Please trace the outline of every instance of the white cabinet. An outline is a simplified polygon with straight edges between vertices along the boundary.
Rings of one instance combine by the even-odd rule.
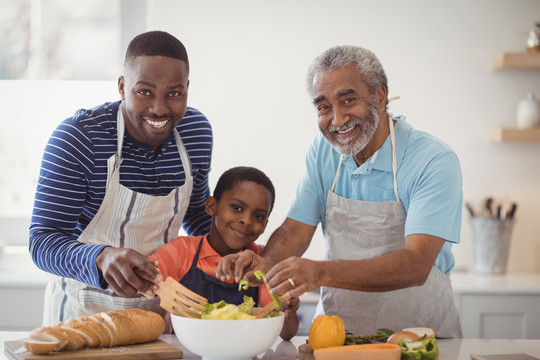
[[[0,331],[29,331],[36,327],[41,326],[43,315],[43,302],[45,289],[48,277],[46,273],[38,269],[32,262],[28,254],[18,254],[2,253],[0,259]]]
[[[482,295],[476,294],[462,294],[455,297],[456,299],[462,322],[463,334],[465,338],[496,339],[536,339],[540,338],[540,295],[519,295],[515,294],[511,295],[497,294]]]
[[[452,279],[456,301],[462,324],[464,338],[495,339],[540,339],[540,274],[491,275],[455,274]]]
[[[11,287],[1,286],[0,291],[2,295],[0,297],[0,331],[29,331],[37,327],[41,326],[43,315],[43,303],[45,288],[31,288]]]
[[[300,297],[300,306],[298,310],[297,315],[299,319],[299,327],[297,335],[306,336],[308,335],[312,323],[314,319],[313,318],[317,307],[318,295],[310,296],[304,296],[304,295]]]
[[[500,275],[477,275],[470,273],[454,272],[451,277],[456,303],[460,317],[465,338],[490,339],[540,339],[540,273]],[[299,320],[300,318],[299,335],[307,335],[313,318],[318,298],[316,292],[300,296]]]

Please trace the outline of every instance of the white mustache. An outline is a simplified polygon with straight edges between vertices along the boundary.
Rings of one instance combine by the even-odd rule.
[[[354,127],[361,124],[362,120],[359,118],[352,118],[351,120],[347,121],[344,125],[340,126],[335,126],[331,125],[328,127],[328,131],[331,132],[344,131]]]

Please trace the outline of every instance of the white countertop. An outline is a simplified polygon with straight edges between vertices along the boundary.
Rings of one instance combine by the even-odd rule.
[[[478,274],[470,272],[463,272],[453,271],[450,277],[455,295],[470,294],[479,294],[518,295],[540,295],[540,273],[522,273],[500,274]],[[310,303],[317,302],[319,298],[318,293],[312,292],[304,294],[300,298],[302,303]]]
[[[501,294],[540,295],[540,273],[515,273],[495,275],[493,274],[486,275],[482,274],[477,274],[466,272],[452,272],[451,279],[454,293],[459,294]]]
[[[49,274],[41,270],[33,263],[29,254],[11,253],[4,252],[0,254],[0,287],[5,288],[45,288],[49,275]]]
[[[491,354],[525,353],[540,358],[540,339],[517,340],[499,339],[454,339],[450,340],[438,340],[439,354],[439,360],[470,360],[470,353]],[[263,354],[259,355],[258,359],[279,359],[283,360],[292,359],[297,359],[297,347],[306,342],[306,336],[298,336],[289,341],[277,340],[270,349]],[[161,339],[178,348],[183,351],[183,359],[200,359],[202,358],[192,353],[180,344],[174,335],[162,335]],[[0,344],[4,349],[4,341],[13,340],[17,340],[27,336],[26,332],[0,332]],[[1,353],[0,359],[8,359],[7,354]]]

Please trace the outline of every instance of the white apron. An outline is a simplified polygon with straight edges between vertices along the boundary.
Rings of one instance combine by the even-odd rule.
[[[325,287],[321,287],[321,296],[315,317],[320,314],[338,315],[343,318],[347,330],[355,334],[373,334],[377,328],[386,328],[397,331],[410,327],[430,327],[436,329],[436,336],[440,338],[449,338],[462,337],[460,320],[454,301],[450,278],[433,265],[425,285],[386,292],[366,292]],[[404,232],[406,216],[398,195],[396,177],[397,168],[393,121],[389,116],[393,161],[394,190],[398,201],[382,202],[371,202],[347,199],[333,193],[343,157],[341,157],[332,189],[328,192],[325,214],[325,224],[326,260],[358,260],[371,258],[404,249]],[[372,163],[378,152],[372,156]]]
[[[177,237],[188,207],[193,185],[193,180],[188,154],[176,129],[174,135],[177,146],[185,171],[185,184],[174,189],[167,196],[154,196],[136,192],[120,184],[120,165],[122,161],[122,148],[125,128],[121,105],[118,110],[117,123],[118,132],[117,153],[108,159],[108,173],[106,191],[103,201],[97,213],[80,236],[79,241],[91,244],[106,244],[114,247],[134,249],[143,255],[148,256],[166,243]],[[102,290],[72,279],[55,276],[51,276],[46,289],[43,326],[53,325],[59,321],[64,321],[71,318],[116,309],[136,307],[160,312],[159,297],[149,300],[141,295],[123,297],[115,294],[110,288]]]

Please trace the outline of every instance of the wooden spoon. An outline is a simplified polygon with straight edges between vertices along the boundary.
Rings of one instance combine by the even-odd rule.
[[[262,318],[267,315],[274,310],[278,310],[280,309],[276,307],[276,304],[272,301],[257,311],[253,314],[256,318]],[[284,296],[279,297],[280,303],[282,303],[288,300],[290,298],[286,295],[282,295]]]
[[[158,283],[159,288],[155,292],[160,298],[160,306],[171,313],[179,316],[188,317],[201,318],[201,314],[197,311],[204,311],[205,309],[204,304],[208,304],[208,300],[185,287],[171,277],[169,276],[163,281]],[[152,297],[142,294],[150,300]]]

